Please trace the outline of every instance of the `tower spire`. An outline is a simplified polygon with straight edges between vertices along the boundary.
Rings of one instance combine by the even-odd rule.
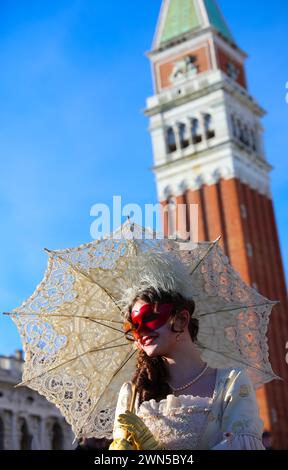
[[[215,0],[163,0],[162,6],[158,23],[153,49],[165,48],[175,41],[180,41],[188,38],[206,29],[212,29],[230,43],[235,45],[235,41],[229,28]]]

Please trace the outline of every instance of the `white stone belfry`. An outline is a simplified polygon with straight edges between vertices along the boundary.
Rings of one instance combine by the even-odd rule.
[[[271,167],[266,160],[263,148],[262,127],[260,121],[265,112],[249,94],[247,88],[244,65],[246,55],[237,45],[215,1],[211,0],[164,0],[162,6],[152,49],[148,54],[151,61],[154,86],[154,95],[147,100],[146,114],[150,119],[150,130],[152,139],[154,158],[154,170],[156,177],[159,201],[165,201],[167,197],[167,187],[174,197],[182,194],[182,183],[184,178],[190,190],[199,189],[199,183],[209,185],[214,184],[221,178],[227,179],[235,177],[260,193],[270,197],[270,182],[269,175]]]

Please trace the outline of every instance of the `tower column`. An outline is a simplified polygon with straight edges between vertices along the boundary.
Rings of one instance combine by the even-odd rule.
[[[222,210],[222,202],[219,198],[217,183],[209,185],[204,185],[203,190],[205,202],[207,223],[208,233],[208,240],[214,240],[221,235],[220,244],[224,249],[224,239],[225,231],[222,222],[221,212]]]
[[[237,183],[236,178],[226,179],[221,179],[220,182],[221,197],[223,204],[223,210],[225,219],[227,239],[227,243],[230,260],[233,266],[241,275],[245,282],[250,283],[250,274],[247,259],[247,253],[242,224]]]
[[[187,203],[190,204],[194,204],[198,206],[198,237],[199,241],[209,240],[208,239],[208,232],[206,220],[205,205],[203,194],[203,189],[201,186],[199,189],[193,190],[189,189],[187,192]]]
[[[176,148],[177,152],[181,152],[182,151],[181,146],[180,134],[179,129],[179,123],[175,123],[173,126],[174,134],[175,134]]]

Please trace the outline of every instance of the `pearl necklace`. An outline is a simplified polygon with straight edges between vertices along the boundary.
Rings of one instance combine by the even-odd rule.
[[[174,393],[175,392],[181,391],[187,388],[198,380],[199,380],[201,376],[205,373],[208,368],[208,365],[207,362],[204,368],[197,377],[196,377],[191,381],[185,385],[181,387],[177,388],[172,387],[168,382],[168,384]]]

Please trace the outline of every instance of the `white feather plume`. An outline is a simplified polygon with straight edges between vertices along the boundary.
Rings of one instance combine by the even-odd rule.
[[[129,307],[137,295],[148,288],[152,288],[158,293],[162,292],[173,293],[178,293],[187,299],[192,298],[191,279],[190,273],[186,267],[173,252],[163,252],[159,253],[141,253],[131,259],[128,267],[129,273],[127,277],[129,280],[129,285],[123,286],[122,294],[119,303],[123,311],[127,312]]]

